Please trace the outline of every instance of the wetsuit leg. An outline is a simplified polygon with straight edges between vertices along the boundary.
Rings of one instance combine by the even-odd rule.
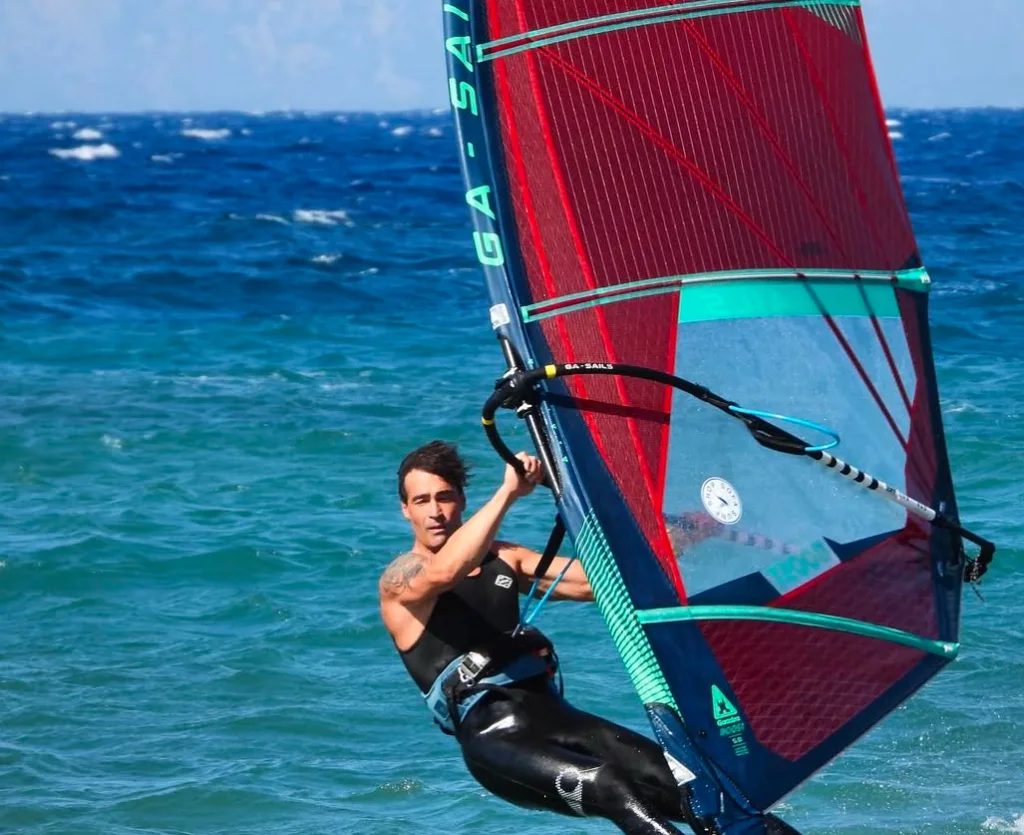
[[[662,749],[654,740],[603,718],[581,711],[565,701],[559,701],[557,714],[552,714],[556,737],[562,745],[571,748],[584,740],[588,751],[603,760],[615,763],[626,769],[637,789],[648,802],[671,819],[681,819],[680,790],[669,768]]]
[[[567,815],[593,816],[608,819],[629,835],[668,835],[681,833],[669,821],[681,817],[679,793],[659,747],[646,738],[574,708],[549,694],[512,689],[487,696],[467,716],[458,735],[467,767],[480,784],[498,796],[523,807],[548,810]]]

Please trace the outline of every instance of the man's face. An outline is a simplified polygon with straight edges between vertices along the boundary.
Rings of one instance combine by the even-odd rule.
[[[416,542],[433,552],[438,551],[462,522],[461,516],[465,508],[465,499],[458,489],[439,476],[425,471],[414,469],[405,476],[406,501],[402,505],[403,516],[410,521]]]

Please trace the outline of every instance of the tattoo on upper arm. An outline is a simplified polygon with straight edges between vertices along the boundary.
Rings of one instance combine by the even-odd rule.
[[[423,556],[414,552],[409,552],[396,558],[388,567],[382,575],[380,583],[382,590],[393,595],[398,595],[408,588],[412,582],[425,568]]]

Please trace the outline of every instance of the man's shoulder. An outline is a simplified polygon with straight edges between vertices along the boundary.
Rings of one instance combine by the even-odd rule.
[[[425,568],[428,557],[415,551],[407,551],[395,557],[382,573],[379,582],[379,588],[382,595],[392,597],[401,595]]]

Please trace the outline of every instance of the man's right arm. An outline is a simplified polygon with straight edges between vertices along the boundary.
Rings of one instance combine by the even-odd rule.
[[[433,554],[426,555],[410,552],[395,559],[381,577],[379,586],[382,597],[408,604],[425,601],[453,588],[480,564],[491,548],[505,514],[517,499],[530,493],[542,477],[542,470],[537,459],[521,454],[527,474],[522,478],[511,466],[506,467],[504,482],[491,499],[454,533],[440,550]]]
[[[405,553],[392,562],[381,577],[380,590],[382,597],[407,604],[420,603],[435,597],[452,588],[481,563],[491,545],[506,512],[514,501],[503,485],[487,504],[457,530],[439,551],[433,554]]]

